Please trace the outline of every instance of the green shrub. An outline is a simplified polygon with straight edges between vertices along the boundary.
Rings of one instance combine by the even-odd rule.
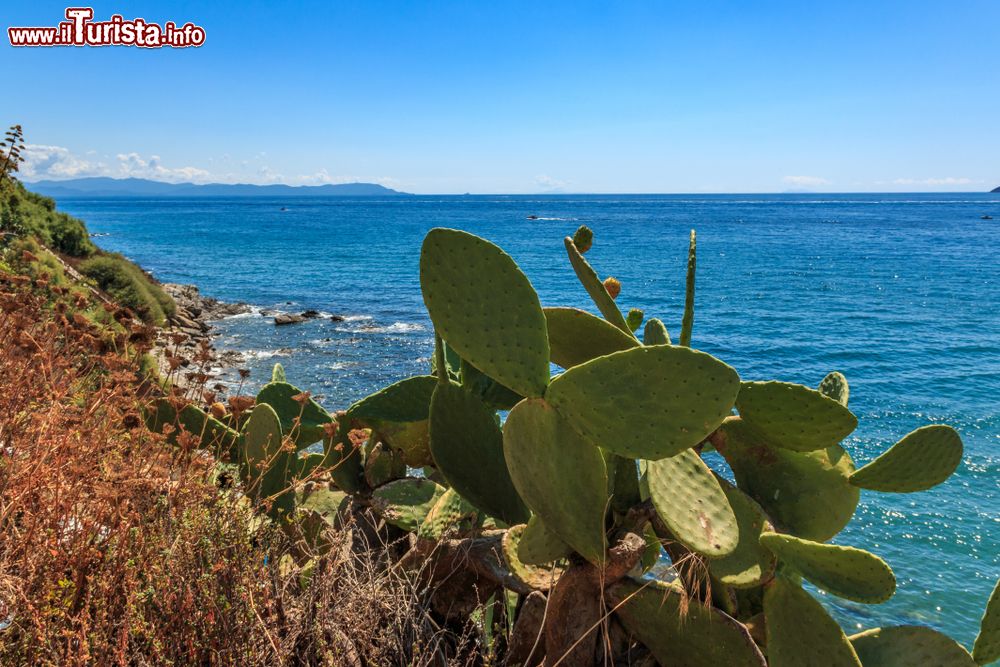
[[[135,265],[120,255],[114,254],[95,256],[80,264],[79,269],[85,275],[95,281],[98,287],[106,292],[121,305],[132,310],[145,321],[160,326],[165,320],[166,316],[173,313],[174,307],[172,300]]]

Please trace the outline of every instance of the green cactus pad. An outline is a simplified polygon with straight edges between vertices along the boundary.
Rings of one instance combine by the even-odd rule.
[[[287,382],[286,375],[284,370],[282,364],[276,362],[273,368],[271,380],[273,382]]]
[[[609,587],[606,593],[607,603],[628,631],[650,650],[660,664],[690,667],[764,667],[766,663],[763,656],[744,626],[726,614],[716,609],[689,602],[678,585],[658,581],[626,579]]]
[[[646,324],[644,328],[643,339],[643,344],[648,346],[653,345],[670,345],[671,343],[668,331],[662,321],[656,318],[651,318]]]
[[[447,489],[437,500],[418,529],[417,534],[420,539],[424,539],[437,541],[450,534],[461,534],[469,531],[478,524],[481,517],[479,510],[463,498],[453,489]]]
[[[847,408],[849,400],[849,385],[845,376],[841,372],[834,371],[825,376],[818,386],[818,391],[824,395],[835,400]]]
[[[244,428],[244,436],[243,459],[240,463],[245,485],[252,494],[260,498],[273,498],[271,509],[272,516],[283,514],[288,515],[294,510],[295,502],[294,490],[290,487],[296,464],[296,453],[282,450],[282,434],[280,421],[276,412],[269,404],[261,403],[254,407]]]
[[[777,527],[803,538],[825,542],[841,531],[852,518],[860,497],[860,490],[847,481],[854,470],[854,465],[849,455],[839,445],[822,450],[801,453],[768,445],[756,440],[757,434],[746,427],[740,419],[730,419],[721,427],[725,442],[716,442],[716,448],[723,455],[734,472],[738,487],[759,503]]]
[[[638,346],[638,342],[634,338],[606,321],[579,309],[558,307],[543,309],[547,321],[551,360],[558,365],[567,369],[608,354]]]
[[[998,580],[985,609],[981,622],[980,631],[975,641],[972,655],[978,664],[985,665],[1000,659],[1000,580]]]
[[[857,427],[857,419],[845,406],[813,389],[800,385],[782,382],[744,382],[735,403],[743,420],[763,435],[769,444],[800,452],[822,449],[837,444]]]
[[[689,246],[686,278],[685,305],[679,339],[679,344],[686,347],[690,347],[694,317],[696,260],[696,231],[691,229],[689,239]]]
[[[711,557],[719,557],[729,554],[736,548],[739,538],[739,528],[736,517],[718,481],[699,455],[693,449],[687,449],[672,457],[646,462],[646,479],[653,504],[662,520],[666,523],[674,537],[692,551]]]
[[[914,667],[918,666],[951,667],[975,667],[976,663],[965,648],[946,635],[924,626],[898,626],[894,627],[872,629],[850,636],[850,641],[864,667]]]
[[[390,482],[374,490],[372,494],[372,504],[374,508],[387,523],[410,532],[416,532],[424,522],[434,506],[445,492],[445,487],[423,478],[405,478]]]
[[[476,367],[505,386],[525,396],[542,396],[549,380],[549,350],[545,320],[537,295],[526,277],[511,258],[498,247],[476,236],[456,230],[437,228],[428,233],[423,243],[420,260],[420,281],[425,304],[436,331],[456,351]]]
[[[767,637],[768,663],[770,667],[861,667],[861,663],[851,644],[837,623],[829,615],[823,606],[798,585],[782,576],[778,576],[766,587],[763,601]]]
[[[341,491],[319,488],[314,488],[311,492],[304,496],[298,505],[300,509],[315,511],[329,523],[333,523],[336,518],[345,510],[350,501],[350,496]]]
[[[324,465],[326,458],[326,454],[319,452],[310,452],[295,457],[295,479],[303,479],[307,477],[317,469]]]
[[[233,454],[238,447],[240,436],[238,432],[193,405],[188,405],[181,409],[179,414],[168,399],[159,399],[155,404],[154,409],[146,413],[147,428],[156,433],[162,433],[164,425],[169,425],[175,428],[167,437],[167,441],[176,446],[180,427],[192,434],[200,438],[199,448]]]
[[[565,237],[564,243],[572,266],[579,280],[601,313],[607,321],[628,335],[633,336],[624,317],[613,299],[609,294],[595,271],[577,248],[570,237]]]
[[[601,357],[571,369],[554,379],[545,397],[584,437],[607,450],[626,457],[654,460],[674,455],[699,443],[715,430],[730,413],[739,387],[739,379],[735,370],[708,354],[677,346],[654,346],[635,348]]]
[[[539,566],[546,565],[569,555],[573,550],[553,532],[545,527],[538,515],[532,515],[522,531],[518,543],[517,555],[519,560],[525,564]]]
[[[451,487],[486,514],[499,518],[509,524],[523,523],[529,519],[529,512],[515,489],[504,457],[502,432],[497,422],[496,413],[485,405],[481,399],[455,384],[438,384],[433,394],[430,412],[430,448],[435,466]]]
[[[815,542],[773,532],[762,534],[759,539],[761,544],[777,556],[780,560],[817,586],[840,597],[861,603],[876,604],[887,600],[895,593],[896,582],[893,572],[882,559],[866,551],[851,547]]]
[[[323,439],[324,452],[331,477],[338,488],[349,493],[356,493],[361,490],[363,479],[363,466],[361,449],[353,446],[349,438],[349,421],[344,415],[340,415],[337,420],[338,425],[337,430],[333,437],[328,436]]]
[[[874,460],[856,471],[850,478],[850,482],[859,487],[884,492],[913,492],[927,489],[941,483],[953,473],[961,461],[963,450],[963,443],[958,433],[948,425],[928,425],[910,433]]]
[[[537,590],[548,591],[566,569],[558,565],[549,563],[547,567],[529,564],[522,561],[519,556],[521,537],[525,528],[525,523],[510,527],[505,533],[502,540],[502,553],[509,570],[520,581]]]
[[[384,443],[379,442],[371,446],[366,446],[364,461],[364,477],[368,485],[373,488],[383,485],[393,480],[406,476],[406,466],[400,451],[393,449]]]
[[[275,411],[280,419],[283,433],[292,437],[296,447],[300,449],[322,440],[325,434],[324,425],[333,421],[332,416],[314,400],[309,398],[302,403],[293,399],[303,391],[285,382],[271,382],[263,387],[257,395],[256,402],[270,405]],[[294,421],[301,417],[298,425],[293,428]]]
[[[412,467],[420,467],[431,463],[429,440],[429,416],[431,399],[438,380],[433,376],[414,376],[395,383],[353,404],[347,411],[348,419],[358,421],[377,431],[385,442],[394,448],[402,451],[406,464]]]
[[[608,492],[611,497],[613,510],[624,515],[634,506],[643,501],[640,495],[637,465],[635,460],[623,457],[603,451],[608,475],[609,485]]]
[[[776,563],[774,555],[760,544],[759,539],[761,532],[772,529],[762,508],[751,498],[727,481],[717,476],[718,481],[734,512],[739,528],[739,540],[733,552],[725,556],[708,560],[708,567],[713,577],[724,585],[736,588],[748,588],[758,586],[773,575]]]
[[[552,406],[542,399],[525,399],[509,413],[503,429],[504,453],[515,488],[528,507],[544,521],[545,526],[589,561],[596,564],[602,563],[605,555],[604,517],[608,502],[606,465],[600,451],[577,434]]]

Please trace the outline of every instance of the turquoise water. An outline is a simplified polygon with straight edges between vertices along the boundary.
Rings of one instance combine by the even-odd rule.
[[[952,423],[962,435],[967,449],[960,470],[943,487],[910,496],[864,493],[855,520],[835,541],[875,550],[893,566],[900,586],[894,599],[872,607],[827,599],[848,630],[896,623],[927,623],[971,646],[985,602],[1000,571],[1000,245],[1000,195],[836,195],[468,197],[424,197],[381,199],[61,200],[60,207],[86,220],[101,246],[128,255],[166,281],[195,283],[208,295],[294,312],[309,308],[349,316],[343,323],[323,319],[280,329],[258,315],[219,322],[223,345],[250,352],[248,364],[256,381],[266,381],[269,365],[281,360],[293,382],[312,390],[328,408],[341,408],[380,386],[427,369],[433,341],[418,289],[418,251],[423,234],[434,225],[462,228],[499,243],[520,263],[547,305],[573,305],[594,310],[566,262],[561,239],[583,223],[595,230],[596,244],[588,257],[602,275],[616,275],[624,285],[618,303],[661,317],[675,335],[680,322],[688,229],[699,230],[699,269],[694,344],[732,364],[745,379],[781,379],[815,385],[830,369],[844,371],[851,383],[851,407],[862,423],[845,444],[858,463],[865,463],[911,429],[932,422]]]

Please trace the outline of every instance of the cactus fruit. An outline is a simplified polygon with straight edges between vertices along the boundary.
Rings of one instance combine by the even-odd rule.
[[[643,345],[670,345],[671,341],[667,330],[664,324],[658,318],[652,318],[647,321],[643,335]]]
[[[271,501],[269,513],[272,517],[287,516],[295,509],[295,493],[290,487],[295,466],[295,453],[283,450],[283,438],[280,422],[276,412],[269,404],[261,403],[254,407],[244,428],[244,459],[240,463],[245,486],[260,499],[267,499]]]
[[[377,431],[383,440],[392,447],[403,452],[404,461],[411,467],[418,467],[432,463],[429,445],[429,421],[430,400],[438,380],[433,376],[415,376],[395,383],[355,403],[347,410],[346,417],[350,420],[358,421]]]
[[[624,317],[595,271],[577,249],[571,238],[565,237],[564,244],[572,266],[579,280],[601,313],[607,321],[627,334],[632,335]]]
[[[805,665],[831,667],[862,667],[853,647],[835,620],[831,618],[823,606],[797,584],[780,574],[766,586],[764,596],[764,609],[769,667],[801,667]]]
[[[287,382],[286,375],[283,366],[279,363],[275,363],[275,364],[272,370],[271,382]]]
[[[525,396],[542,396],[549,380],[549,350],[545,320],[537,295],[526,277],[510,257],[496,246],[476,236],[455,230],[436,228],[428,233],[423,244],[420,260],[420,281],[425,304],[436,331],[457,352],[477,368],[507,387]]]
[[[603,562],[605,555],[605,533],[604,520],[607,503],[607,473],[604,460],[598,449],[578,435],[558,412],[542,399],[525,399],[509,413],[503,429],[504,453],[514,485],[526,505],[544,521],[546,527],[590,562],[596,564]]]
[[[776,559],[770,551],[761,545],[759,539],[762,532],[772,529],[763,510],[755,501],[729,482],[717,476],[720,485],[727,498],[736,518],[739,528],[739,538],[736,548],[730,553],[722,557],[709,559],[708,565],[711,575],[721,584],[737,588],[747,588],[757,586],[771,577],[775,569]]]
[[[554,379],[546,394],[546,399],[582,435],[595,444],[622,456],[654,460],[674,455],[699,443],[715,430],[730,413],[739,387],[739,377],[733,369],[708,354],[675,346],[653,346],[636,348],[611,354],[572,368]]]
[[[320,441],[325,435],[324,425],[333,421],[331,415],[314,400],[297,388],[285,382],[271,382],[263,387],[257,395],[256,402],[270,405],[280,418],[283,433],[294,441],[298,450]]]
[[[523,523],[528,520],[529,513],[514,487],[504,458],[503,437],[494,412],[477,397],[459,386],[449,382],[437,386],[432,397],[430,413],[430,448],[435,466],[452,488],[486,514],[500,519],[509,524]]]
[[[998,581],[987,604],[980,626],[980,631],[975,641],[972,654],[975,661],[982,666],[1000,659],[1000,579]]]
[[[739,528],[736,517],[730,504],[718,481],[698,454],[693,449],[686,449],[674,456],[647,462],[645,473],[651,499],[659,517],[664,521],[675,538],[690,550],[711,557],[720,557],[731,553],[736,548],[739,538]]]
[[[818,386],[818,391],[824,395],[840,403],[845,407],[848,407],[849,397],[849,385],[845,376],[841,372],[834,371],[825,376]]]
[[[874,460],[852,474],[849,481],[859,487],[884,492],[913,492],[928,489],[944,481],[953,473],[961,461],[963,450],[963,444],[959,435],[952,427],[936,424],[922,427],[910,433]]]
[[[627,325],[634,334],[642,324],[644,317],[644,313],[641,309],[633,308],[628,311],[626,318]]]
[[[777,556],[780,561],[817,586],[840,597],[861,603],[876,604],[888,600],[895,592],[896,582],[893,572],[882,559],[866,551],[851,547],[819,543],[773,532],[760,535],[760,543]]]
[[[734,472],[738,486],[760,504],[778,527],[797,536],[816,541],[826,541],[838,533],[848,524],[860,500],[860,490],[847,481],[855,466],[849,455],[838,445],[810,452],[796,452],[778,447],[772,447],[756,440],[757,435],[738,418],[727,420],[720,430],[722,438],[715,438],[716,446]]]
[[[573,243],[576,248],[581,254],[585,254],[592,246],[594,233],[586,225],[581,225],[576,231],[572,238]]]
[[[612,300],[616,300],[620,293],[621,289],[621,283],[617,278],[611,277],[607,277],[602,283],[605,290]],[[630,331],[634,331],[634,328],[629,325],[626,319],[626,326],[628,326]]]
[[[736,406],[744,422],[759,432],[769,444],[800,452],[818,450],[837,444],[857,428],[857,418],[841,403],[805,386],[783,382],[743,382],[736,402]]]
[[[502,541],[502,553],[509,570],[519,580],[534,589],[542,591],[548,591],[566,569],[561,566],[550,562],[543,566],[529,564],[522,561],[519,555],[521,537],[525,528],[525,524],[519,524],[505,531]]]
[[[976,663],[966,649],[950,638],[930,628],[922,626],[899,626],[893,627],[872,629],[850,636],[850,641],[864,667],[913,667],[917,666],[956,667],[975,667]]]
[[[683,665],[689,667],[764,667],[766,663],[763,656],[744,626],[723,612],[696,604],[689,605],[682,589],[675,583],[668,584],[660,581],[624,579],[608,588],[606,595],[608,603],[627,630],[649,648],[661,665]]]
[[[573,550],[555,534],[544,525],[537,515],[532,515],[521,532],[517,547],[517,556],[520,561],[529,565],[546,565],[569,555]]]
[[[638,346],[636,339],[615,327],[608,322],[582,310],[571,308],[543,308],[547,323],[551,360],[552,362],[566,369],[576,366],[601,356]]]
[[[437,500],[418,529],[417,536],[421,539],[437,541],[450,534],[460,534],[465,533],[481,522],[481,515],[475,507],[465,500],[453,489],[447,489]]]
[[[445,487],[423,478],[406,478],[396,480],[375,489],[372,494],[372,505],[386,522],[409,532],[416,532],[424,522],[434,506],[445,492]]]
[[[691,229],[689,240],[689,246],[686,281],[685,304],[679,340],[679,346],[690,347],[694,317],[695,289],[696,259],[696,232]]]

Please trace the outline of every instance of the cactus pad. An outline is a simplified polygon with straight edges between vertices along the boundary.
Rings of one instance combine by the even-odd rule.
[[[686,279],[685,303],[679,340],[681,346],[690,347],[694,316],[695,292],[696,256],[696,235],[695,230],[690,230],[689,245]]]
[[[418,529],[417,534],[419,538],[437,541],[450,534],[459,534],[468,532],[480,522],[481,516],[477,509],[452,489],[446,489],[432,507]]]
[[[821,449],[837,444],[857,427],[857,418],[841,403],[803,385],[781,382],[744,382],[736,400],[736,406],[744,421],[762,434],[770,444],[801,452]]]
[[[671,456],[699,443],[715,430],[730,413],[739,387],[739,379],[735,370],[710,355],[686,348],[671,346],[653,346],[636,348],[604,356],[571,369],[554,379],[545,397],[585,438],[621,456],[653,460]]]
[[[769,665],[773,667],[800,667],[804,666],[843,667],[862,667],[851,644],[837,623],[829,615],[823,606],[797,584],[779,575],[765,588],[764,607]]]
[[[596,564],[604,562],[605,538],[604,517],[608,502],[606,465],[599,449],[579,436],[553,407],[541,399],[525,399],[509,413],[503,429],[504,453],[515,488],[528,507],[544,521],[545,526],[589,561]]]
[[[540,566],[528,564],[522,561],[519,556],[520,550],[519,546],[525,525],[519,524],[508,529],[505,533],[502,540],[502,553],[509,570],[516,578],[534,589],[542,591],[548,591],[564,571],[564,567],[551,563],[546,566]]]
[[[425,304],[436,331],[453,349],[479,369],[502,384],[525,396],[542,396],[549,380],[549,350],[545,320],[537,295],[526,277],[511,258],[496,246],[476,236],[456,230],[437,228],[428,233],[423,243],[420,260],[420,281]]]
[[[973,652],[973,657],[978,664],[985,665],[1000,659],[1000,581],[999,579],[989,599],[980,626],[980,631],[975,641]]]
[[[601,313],[607,321],[628,335],[633,335],[624,317],[603,283],[594,270],[574,244],[570,237],[565,237],[564,243],[572,266],[579,280]]]
[[[161,433],[164,426],[168,424],[176,429],[181,426],[188,432],[200,438],[199,447],[209,450],[235,454],[240,438],[239,433],[222,422],[193,405],[183,407],[179,414],[169,399],[160,399],[156,402],[155,410],[147,413],[146,422],[149,429],[156,433]],[[167,436],[168,442],[176,445],[179,430],[175,430]]]
[[[374,490],[372,494],[372,504],[375,509],[386,522],[407,531],[416,532],[424,522],[431,510],[447,489],[432,481],[422,478],[405,478],[390,482]]]
[[[723,584],[736,588],[747,588],[757,586],[772,576],[777,561],[772,553],[761,545],[759,539],[761,533],[771,528],[761,507],[751,498],[724,479],[716,477],[734,512],[739,528],[739,539],[736,547],[731,553],[719,558],[708,559],[708,567],[713,577]]]
[[[736,517],[718,481],[698,454],[693,449],[687,449],[672,457],[646,462],[646,480],[653,504],[662,520],[666,523],[674,537],[689,549],[710,557],[719,557],[730,553],[736,548],[739,538],[739,528]]]
[[[662,321],[656,318],[650,318],[644,327],[643,340],[643,345],[670,345],[671,342],[668,331]]]
[[[882,559],[866,551],[850,547],[820,543],[771,532],[760,535],[760,543],[776,555],[780,560],[817,586],[840,597],[857,602],[875,604],[888,600],[895,593],[896,582],[893,572]]]
[[[272,371],[271,382],[287,382],[286,375],[284,370],[282,364],[276,362]]]
[[[660,664],[690,667],[764,667],[766,662],[744,626],[723,612],[696,604],[690,604],[678,585],[655,581],[626,579],[609,587],[606,593],[608,603],[628,631],[649,648]]]
[[[430,413],[430,447],[435,466],[452,488],[488,515],[499,518],[510,525],[528,521],[529,512],[515,490],[504,456],[502,433],[496,419],[496,413],[485,405],[481,399],[455,384],[438,384],[433,394]]]
[[[954,667],[975,667],[976,663],[966,649],[947,636],[930,628],[923,626],[896,626],[898,627],[878,628],[859,633],[849,638],[864,667],[913,667],[917,666]]]
[[[377,431],[386,443],[403,452],[406,463],[414,468],[431,463],[428,422],[431,398],[438,381],[434,376],[414,376],[395,383],[353,404],[347,411],[347,418],[361,422]]]
[[[638,342],[632,337],[606,321],[578,308],[543,308],[547,323],[551,361],[562,367],[567,369],[608,354],[638,346]]]
[[[283,433],[292,438],[297,448],[301,449],[320,440],[325,436],[324,425],[333,421],[331,415],[315,401],[309,397],[300,402],[293,398],[304,394],[301,390],[285,382],[271,382],[263,387],[258,394],[256,400],[257,404],[266,403],[272,407],[280,419]],[[299,424],[294,425],[297,419]]]
[[[525,526],[520,535],[517,548],[518,559],[525,564],[539,566],[548,564],[567,556],[572,552],[571,548],[543,524],[537,515],[532,515]]]
[[[849,397],[849,385],[845,376],[841,372],[834,371],[825,376],[818,386],[818,391],[824,395],[840,403],[845,407],[848,407]]]
[[[254,407],[244,428],[244,459],[240,462],[245,484],[250,492],[260,498],[269,498],[273,500],[270,512],[272,516],[283,514],[288,515],[295,509],[295,499],[294,490],[290,487],[292,475],[296,467],[296,453],[282,450],[283,442],[282,432],[278,415],[272,407],[264,402]]]
[[[949,426],[937,424],[919,428],[907,435],[873,461],[859,469],[850,478],[850,483],[863,488],[885,492],[913,492],[928,489],[942,482],[952,474],[962,460],[963,444],[957,432]]]
[[[860,497],[860,490],[848,482],[848,478],[854,471],[854,465],[849,455],[838,445],[822,450],[801,453],[767,445],[755,440],[756,433],[746,428],[741,419],[730,419],[722,426],[723,442],[716,442],[716,448],[725,458],[734,472],[738,487],[758,502],[779,528],[804,538],[824,542],[841,531],[852,518]]]

